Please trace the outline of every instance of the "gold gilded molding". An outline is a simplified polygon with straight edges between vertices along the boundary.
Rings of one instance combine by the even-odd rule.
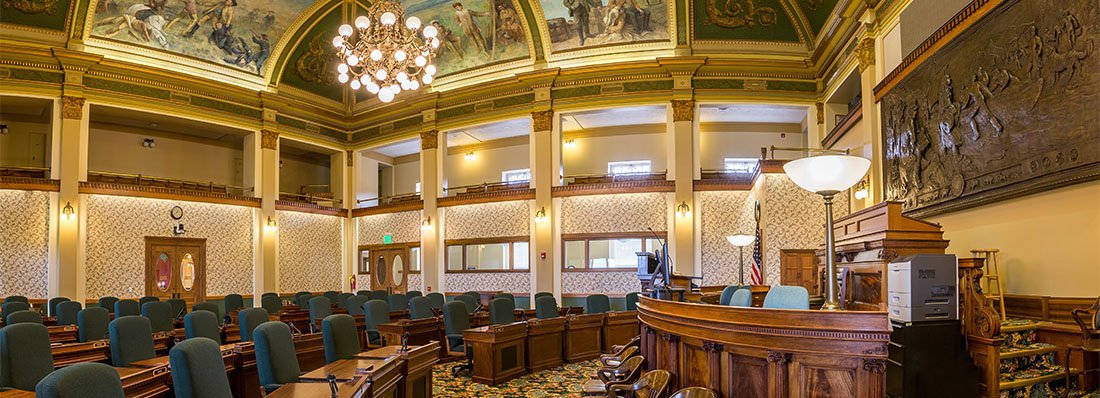
[[[858,62],[859,69],[861,72],[867,69],[867,68],[875,65],[875,42],[874,38],[868,37],[861,40],[855,51]]]
[[[3,8],[12,8],[25,14],[41,14],[56,15],[58,8],[58,0],[3,0]]]
[[[86,98],[66,95],[61,97],[62,103],[62,117],[65,119],[73,119],[78,120],[82,119],[85,100]]]
[[[555,111],[551,110],[545,110],[543,111],[533,111],[531,114],[533,131],[548,131],[552,130],[553,115]]]
[[[279,134],[278,132],[271,130],[263,129],[265,130],[261,130],[261,149],[267,149],[276,150],[278,146]]]
[[[351,167],[355,166],[354,165],[354,156],[355,152],[351,150],[347,150],[346,153],[346,166]]]
[[[436,149],[438,146],[438,130],[433,129],[431,130],[427,130],[420,133],[421,145],[421,150]]]
[[[824,124],[825,122],[824,104],[820,102],[819,102],[814,105],[816,106],[817,124]]]
[[[687,121],[689,122],[694,120],[695,102],[694,100],[672,100],[671,103],[673,110],[673,122]]]

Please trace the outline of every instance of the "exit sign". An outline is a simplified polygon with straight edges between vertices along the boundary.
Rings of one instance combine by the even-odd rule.
[[[384,234],[383,237],[383,243],[386,244],[392,244],[393,242],[393,238],[392,234]]]

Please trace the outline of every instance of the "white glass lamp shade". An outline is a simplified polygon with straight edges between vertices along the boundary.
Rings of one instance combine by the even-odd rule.
[[[390,12],[384,12],[380,17],[380,22],[385,25],[392,25],[396,23],[396,16],[394,13]]]
[[[370,20],[365,16],[360,16],[355,19],[355,24],[357,28],[362,29],[366,29],[368,28],[370,24]]]
[[[823,155],[803,158],[787,162],[784,166],[784,170],[789,178],[796,184],[807,191],[818,193],[836,193],[850,188],[863,178],[870,166],[870,160],[861,157],[844,155]]]
[[[739,235],[726,236],[726,239],[733,245],[738,247],[742,247],[747,246],[753,243],[756,238],[752,235],[737,234]]]
[[[431,25],[429,25],[424,28],[423,33],[424,37],[431,39],[431,38],[435,38],[437,36],[438,32],[437,28]]]
[[[406,20],[406,25],[409,29],[413,30],[416,30],[420,28],[421,24],[421,20],[417,17],[416,16],[412,16]]]
[[[335,36],[333,39],[332,43],[334,47],[339,48],[343,48],[344,44],[344,37],[342,36]]]
[[[338,33],[342,36],[346,37],[351,35],[353,32],[353,28],[350,26],[352,25],[344,24],[338,28]]]

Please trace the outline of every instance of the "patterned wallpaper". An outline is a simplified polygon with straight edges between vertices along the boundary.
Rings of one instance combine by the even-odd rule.
[[[382,244],[383,235],[388,233],[393,235],[394,243],[420,242],[420,225],[422,211],[416,210],[403,212],[371,215],[358,218],[359,245]]]
[[[715,191],[711,192],[700,192],[701,232],[701,259],[703,286],[737,284],[740,269],[738,248],[728,243],[726,236],[737,234],[753,234],[755,226],[754,215],[754,206],[755,200],[751,191]],[[747,282],[751,268],[752,246],[746,246],[744,255],[745,277]]]
[[[314,291],[341,290],[342,222],[341,217],[288,211],[277,211],[279,230],[279,275],[280,291],[286,292],[299,291]]]
[[[666,230],[668,206],[665,193],[637,193],[626,194],[562,197],[562,225],[561,230],[563,234],[582,233],[632,232],[646,231],[647,226],[659,232]]]
[[[172,237],[171,229],[174,223],[169,214],[171,207],[179,205],[184,211],[183,222],[188,230],[182,237],[193,238],[205,238],[207,242],[207,284],[206,291],[207,295],[245,294],[253,290],[253,224],[252,209],[247,207],[156,199],[98,195],[87,195],[86,272],[87,294],[89,298],[110,295],[120,297],[136,297],[144,294],[144,236]]]
[[[530,291],[530,278],[529,273],[524,272],[508,273],[449,273],[445,275],[446,281],[445,287],[447,292],[486,291],[502,291],[512,293],[525,293]]]
[[[446,224],[445,229],[445,239],[458,239],[525,236],[530,235],[529,200],[514,201],[456,206],[444,208]]]
[[[764,262],[766,266],[766,282],[770,285],[778,285],[780,281],[780,249],[816,249],[824,245],[824,209],[822,198],[818,195],[804,190],[796,185],[784,174],[765,174],[763,213],[762,217],[764,241]],[[848,194],[837,194],[833,206],[834,219],[849,214]]]
[[[611,294],[623,294],[631,292],[637,292],[641,290],[640,282],[635,271],[628,271],[624,272],[562,272],[562,293],[569,294],[588,294],[592,293]]]
[[[422,275],[418,273],[411,273],[407,275],[407,289],[410,291],[414,290],[421,291],[423,290]]]
[[[0,225],[4,229],[0,234],[0,246],[4,253],[0,257],[0,298],[12,295],[21,295],[32,298],[46,298],[48,294],[49,203],[49,192],[38,191],[0,190]]]

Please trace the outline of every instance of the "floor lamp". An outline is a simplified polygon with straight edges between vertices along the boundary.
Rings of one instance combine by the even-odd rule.
[[[870,166],[870,160],[861,157],[845,155],[822,155],[802,158],[788,162],[784,165],[784,171],[793,182],[805,190],[821,195],[824,199],[826,223],[825,231],[826,249],[825,255],[826,265],[826,296],[822,310],[840,310],[837,288],[835,256],[835,247],[832,211],[832,203],[835,195],[850,188],[863,178]]]
[[[726,239],[733,245],[739,248],[739,263],[740,267],[739,284],[743,286],[744,285],[743,249],[754,242],[755,238],[753,235],[737,234],[738,235],[727,236]]]

